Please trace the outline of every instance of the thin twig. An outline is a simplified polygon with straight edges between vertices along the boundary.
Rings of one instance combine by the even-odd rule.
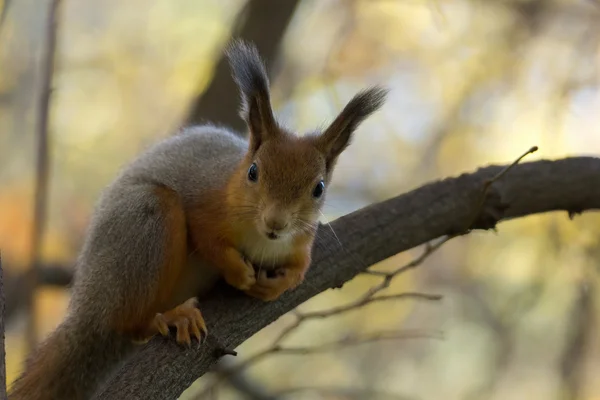
[[[410,299],[428,300],[432,301],[442,299],[440,295],[427,294],[423,293],[402,293],[390,295],[373,297],[374,294],[386,288],[383,283],[371,289],[357,300],[348,304],[321,311],[302,313],[295,312],[296,318],[295,322],[289,325],[281,331],[278,337],[273,341],[273,345],[277,346],[303,323],[307,320],[314,319],[320,319],[341,314],[345,312],[358,309],[368,304],[376,302],[398,299]],[[383,281],[388,285],[389,281]],[[377,288],[377,290],[372,289]]]
[[[512,163],[503,169],[491,179],[486,181],[484,187],[485,187],[484,191],[487,192],[491,184],[499,180],[505,175],[515,166],[526,156],[537,151],[539,146],[534,146],[520,156]]]
[[[326,396],[330,396],[334,398],[365,399],[377,398],[378,399],[411,400],[416,398],[407,395],[391,393],[369,388],[349,387],[319,386],[303,386],[299,387],[291,387],[276,392],[276,396],[285,397],[302,392],[311,392],[320,394]]]
[[[398,268],[391,273],[391,275],[395,276],[403,273],[418,266],[423,263],[426,259],[440,248],[446,243],[456,236],[452,235],[449,235],[440,240],[434,244],[428,243],[425,245],[425,249],[422,255],[405,265]]]
[[[27,343],[30,351],[35,347],[37,339],[37,333],[35,303],[33,298],[38,276],[38,268],[40,264],[42,243],[45,231],[48,193],[49,167],[49,153],[48,148],[50,99],[52,91],[52,85],[54,70],[54,63],[57,27],[58,23],[57,14],[60,0],[52,0],[50,3],[46,36],[47,41],[44,50],[42,77],[42,89],[36,128],[38,140],[37,149],[34,214],[32,230],[31,247],[31,260],[27,300],[29,308],[27,329],[26,333]]]
[[[256,354],[244,361],[220,373],[218,377],[210,383],[200,392],[195,397],[195,399],[200,399],[208,397],[220,383],[225,380],[271,355],[308,355],[336,350],[348,347],[384,341],[406,339],[416,339],[425,338],[442,339],[442,333],[437,331],[409,330],[399,331],[383,331],[361,337],[348,337],[338,340],[314,346],[306,346],[288,347],[276,345],[270,347]]]
[[[257,353],[245,360],[218,373],[219,374],[198,393],[193,397],[196,399],[201,399],[205,398],[216,389],[221,382],[236,374],[240,373],[251,365],[256,363],[268,356],[276,352],[278,347],[272,346]]]
[[[512,163],[501,170],[500,172],[490,179],[485,181],[483,186],[483,190],[478,204],[469,223],[466,227],[464,233],[468,233],[474,225],[482,210],[486,200],[486,197],[492,184],[499,180],[504,176],[526,156],[537,151],[539,147],[533,146],[528,150],[520,156]]]
[[[264,386],[258,381],[252,377],[243,373],[239,373],[230,376],[228,382],[229,386],[240,393],[245,400],[282,400],[284,396],[272,393],[272,391]],[[215,366],[216,372],[225,371],[238,363],[233,358],[225,357],[219,360]],[[218,395],[213,398],[217,399]]]
[[[455,237],[468,233],[482,211],[485,204],[486,197],[492,184],[499,180],[504,176],[527,155],[538,150],[538,146],[533,146],[526,152],[521,155],[512,163],[501,170],[500,172],[490,179],[485,181],[483,187],[479,203],[475,210],[474,215],[466,229],[461,233],[446,236],[435,244],[427,243],[424,252],[418,257],[407,264],[396,269],[390,272],[368,270],[364,273],[384,277],[381,283],[372,287],[363,297],[359,302],[367,300],[380,291],[388,287],[393,279],[397,276],[407,271],[416,267],[424,262],[429,256],[440,248],[446,243]]]
[[[443,337],[441,332],[435,332],[419,330],[402,330],[400,331],[382,331],[363,337],[349,337],[339,340],[315,346],[281,347],[275,347],[272,353],[291,355],[301,355],[312,354],[330,351],[348,347],[383,341],[403,339],[415,339],[419,338],[442,339]]]
[[[306,319],[311,318],[325,318],[334,315],[338,315],[348,311],[354,310],[362,307],[368,304],[385,301],[410,298],[414,299],[436,301],[434,300],[439,300],[443,297],[440,295],[430,294],[415,292],[406,292],[397,294],[376,296],[376,297],[361,298],[351,303],[341,306],[331,308],[326,310],[306,313],[302,314],[302,318]]]

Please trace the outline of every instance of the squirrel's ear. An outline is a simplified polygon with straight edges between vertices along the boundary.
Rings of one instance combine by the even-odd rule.
[[[369,116],[380,108],[384,103],[388,90],[379,86],[375,86],[359,93],[352,98],[342,111],[331,124],[317,139],[317,146],[325,155],[328,168],[349,144],[353,133],[362,122]]]
[[[269,82],[265,67],[256,47],[241,40],[236,40],[227,48],[226,52],[235,82],[239,88],[241,96],[241,102],[240,115],[247,124],[250,132],[250,147],[255,151],[265,140],[279,132],[272,110],[270,102]]]

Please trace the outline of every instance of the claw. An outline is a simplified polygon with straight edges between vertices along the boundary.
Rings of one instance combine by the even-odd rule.
[[[189,328],[190,324],[188,318],[182,318],[175,321],[175,325],[177,329],[177,335],[176,339],[178,343],[185,343],[189,347],[191,344],[191,340],[189,332]]]
[[[194,321],[195,323],[195,328],[194,332],[199,342],[201,342],[204,335],[205,338],[208,334],[208,330],[202,315],[198,309],[194,309],[195,317]]]
[[[157,329],[162,336],[168,336],[169,332],[169,330],[167,322],[164,317],[162,313],[157,313],[154,320],[154,323]]]
[[[207,336],[208,332],[204,319],[199,309],[197,308],[198,302],[196,298],[190,298],[185,302],[178,306],[164,313],[160,313],[156,314],[153,323],[159,333],[164,336],[168,336],[169,332],[169,327],[174,327],[177,329],[176,340],[179,344],[184,344],[189,348],[191,345],[191,336],[195,337],[200,344],[203,340],[203,336]]]

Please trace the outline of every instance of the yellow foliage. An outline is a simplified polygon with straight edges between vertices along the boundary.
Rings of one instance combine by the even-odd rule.
[[[429,180],[468,171],[489,163],[507,163],[537,143],[541,151],[525,160],[600,153],[600,138],[597,111],[600,104],[595,77],[600,62],[591,2],[547,0],[537,26],[532,29],[533,2],[508,0],[499,2],[457,1],[356,1],[302,2],[284,39],[284,71],[275,81],[275,109],[285,109],[292,126],[307,130],[333,117],[358,87],[373,83],[390,84],[393,90],[384,109],[362,126],[353,146],[341,157],[334,182],[363,201],[377,201]],[[133,0],[129,2],[84,0],[64,3],[51,112],[51,200],[42,257],[71,263],[99,193],[123,165],[151,143],[178,127],[193,97],[201,93],[210,82],[221,48],[231,31],[231,22],[245,0]],[[341,333],[392,329],[430,318],[447,328],[449,341],[417,357],[406,347],[389,359],[391,375],[379,379],[392,390],[410,388],[427,398],[451,397],[489,377],[503,340],[512,341],[513,355],[543,349],[526,364],[533,370],[559,359],[575,296],[574,287],[586,278],[597,290],[598,276],[594,263],[600,244],[600,214],[586,213],[570,221],[564,212],[525,218],[500,224],[498,234],[476,232],[447,244],[432,261],[395,279],[386,294],[408,291],[444,291],[445,301],[430,306],[442,311],[436,314],[412,300],[380,303],[327,320],[306,324],[289,342],[312,345],[339,337]],[[27,36],[24,21],[12,19],[27,12],[27,2],[12,2],[21,10],[10,14],[0,33],[0,96],[8,93],[11,101],[0,103],[0,128],[11,131],[1,133],[0,150],[9,169],[0,171],[0,241],[7,266],[21,268],[29,264],[33,202],[31,171],[21,170],[24,158],[33,165],[35,107],[24,100],[37,98],[27,79],[39,73],[32,50],[42,44]],[[334,353],[298,362],[294,356],[266,362],[253,371],[255,378],[280,386],[360,381],[360,361],[350,364]],[[352,302],[381,278],[361,275],[338,290],[329,290],[300,307],[303,311],[320,310]],[[36,297],[41,336],[52,330],[64,315],[69,293],[59,290],[42,290]],[[7,338],[9,383],[20,369],[24,348],[19,329],[11,326]],[[293,317],[286,316],[243,345],[243,357],[268,344]],[[371,268],[389,272],[420,254],[416,250],[392,257]],[[284,377],[271,371],[292,371]],[[515,374],[508,364],[506,375]]]
[[[3,256],[11,268],[21,268],[28,267],[31,260],[31,250],[30,246],[33,222],[33,195],[32,190],[18,184],[8,188],[8,190],[0,192],[0,208],[2,215],[0,222],[0,242],[2,246]],[[49,226],[46,231],[43,242],[42,253],[43,258],[58,261],[69,260],[72,256],[71,251],[68,247],[66,233],[61,231],[58,226]]]
[[[64,317],[70,296],[68,290],[63,288],[56,288],[44,287],[36,290],[35,308],[37,313],[36,318],[39,330],[38,333],[38,339],[41,339],[55,329]]]

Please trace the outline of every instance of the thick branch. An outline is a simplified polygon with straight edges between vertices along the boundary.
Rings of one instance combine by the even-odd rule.
[[[432,183],[403,195],[365,208],[338,219],[331,224],[344,247],[342,249],[327,227],[320,227],[313,253],[314,262],[303,285],[274,302],[266,303],[244,296],[225,286],[221,286],[200,306],[211,332],[204,345],[194,349],[182,349],[172,340],[157,337],[126,362],[101,389],[96,398],[103,399],[174,399],[195,380],[207,372],[221,354],[220,349],[236,347],[263,328],[307,300],[328,289],[339,287],[373,264],[438,237],[464,231],[473,219],[473,212],[479,204],[484,183],[502,170],[502,166],[491,166],[472,173]],[[600,159],[581,157],[554,161],[539,161],[517,165],[505,176],[491,185],[480,214],[475,219],[473,228],[486,229],[494,227],[496,222],[532,214],[558,210],[576,213],[591,209],[600,209]]]

